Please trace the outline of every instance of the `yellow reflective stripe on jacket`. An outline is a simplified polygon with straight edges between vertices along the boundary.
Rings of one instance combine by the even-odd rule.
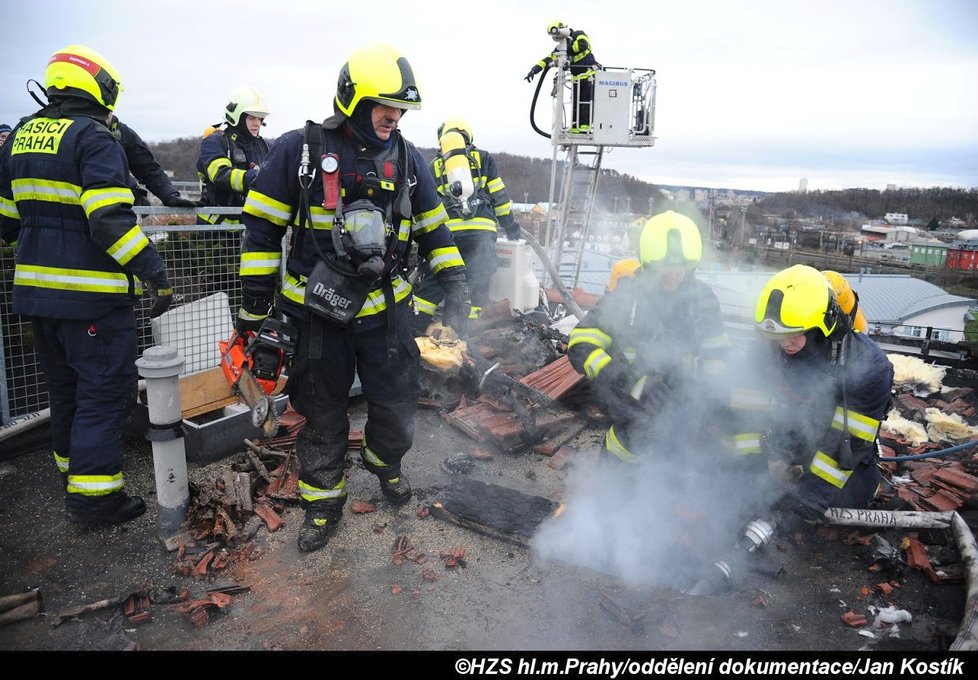
[[[415,310],[420,313],[426,314],[432,316],[434,315],[437,309],[437,304],[422,298],[415,294],[413,298]]]
[[[143,233],[138,224],[131,228],[128,232],[116,241],[106,252],[121,265],[127,264],[130,260],[142,251],[145,247],[149,245],[149,240]]]
[[[286,272],[281,292],[284,297],[301,305],[305,302],[306,278],[297,279],[291,274]],[[382,289],[377,289],[368,293],[367,299],[355,318],[370,316],[386,310],[386,305]],[[411,286],[402,277],[398,276],[391,281],[395,299],[395,304],[407,298],[411,291]]]
[[[508,202],[494,208],[494,212],[497,217],[502,217],[510,214],[512,206],[512,201],[508,201]]]
[[[464,266],[464,262],[456,246],[452,245],[447,247],[433,249],[428,256],[428,265],[434,275],[447,268]]]
[[[242,306],[238,313],[238,318],[240,319],[252,321],[260,321],[268,318],[269,315],[267,313],[263,314],[253,314],[246,311]]]
[[[240,263],[239,276],[255,276],[272,274],[277,273],[280,267],[281,257],[281,252],[243,252],[240,259]]]
[[[725,375],[727,371],[727,362],[719,359],[702,358],[701,362],[703,374],[706,376],[716,377]]]
[[[591,344],[608,351],[613,342],[611,336],[598,329],[593,327],[587,328],[578,328],[571,329],[569,337],[568,349],[578,344],[585,343]]]
[[[230,175],[230,186],[232,190],[239,193],[244,192],[244,182],[246,171],[241,169],[232,169]]]
[[[75,493],[87,496],[101,496],[120,491],[124,488],[123,476],[121,472],[112,475],[69,475],[67,487],[67,493]]]
[[[479,319],[481,314],[482,308],[474,305],[470,305],[469,319],[475,320]]]
[[[490,194],[497,192],[505,188],[502,179],[498,177],[492,179],[487,183],[486,188]]]
[[[90,217],[95,211],[108,206],[120,204],[127,204],[131,206],[135,200],[132,191],[127,187],[111,187],[86,190],[81,194],[80,199],[81,204],[87,216]]]
[[[104,272],[91,270],[66,269],[36,265],[17,264],[14,276],[14,285],[86,292],[128,294],[130,285],[129,279],[125,273]],[[141,287],[137,284],[135,290],[137,294],[141,293]]]
[[[721,437],[721,442],[724,448],[738,456],[763,453],[760,446],[760,438],[761,436],[759,432],[753,432]]]
[[[340,498],[347,496],[346,485],[346,477],[344,473],[343,479],[332,489],[322,489],[313,486],[305,482],[300,479],[298,483],[298,489],[302,499],[308,502],[312,502]]]
[[[19,219],[20,217],[18,209],[14,200],[0,196],[0,215],[12,219]]]
[[[476,230],[497,231],[496,223],[493,219],[482,217],[473,216],[466,218],[458,218],[450,219],[447,224],[450,230],[454,233],[464,231]]]
[[[216,158],[207,166],[206,171],[207,178],[212,182],[214,182],[218,171],[222,168],[232,166],[231,160],[225,156]]]
[[[611,356],[603,349],[597,348],[590,353],[585,361],[583,366],[586,376],[592,380],[597,377],[600,373],[612,360]]]
[[[69,469],[69,465],[70,459],[67,457],[59,455],[57,451],[52,451],[53,457],[57,467],[60,473],[67,473]]]
[[[770,393],[765,391],[740,388],[731,388],[729,405],[733,408],[746,411],[768,412],[772,411],[774,406]]]
[[[817,451],[809,467],[811,473],[839,489],[843,488],[852,473],[852,470],[845,470],[841,469],[836,461],[822,451]]]
[[[629,463],[639,463],[641,459],[637,456],[629,451],[620,441],[614,431],[613,425],[606,434],[605,441],[605,447],[608,452],[614,455],[623,461]]]
[[[12,179],[11,186],[14,202],[33,200],[75,205],[79,204],[82,191],[80,186],[66,182],[62,182],[31,178]]]
[[[286,227],[292,214],[293,207],[259,192],[252,190],[247,194],[243,212],[268,221],[277,226]]]
[[[417,236],[425,234],[433,230],[448,219],[448,213],[440,202],[434,209],[422,213],[414,217],[413,223],[411,229],[412,233]]]
[[[848,431],[857,438],[869,441],[875,441],[876,435],[880,425],[880,421],[848,409],[847,413],[848,421]],[[832,425],[834,429],[843,430],[843,410],[840,405],[834,413]]]
[[[323,230],[331,230],[333,224],[335,212],[331,210],[328,211],[320,206],[311,206],[310,209],[309,221],[311,222],[311,228]],[[308,222],[306,227],[309,228]]]
[[[357,318],[374,315],[379,313],[385,311],[387,307],[382,289],[370,291],[365,302],[357,316]],[[396,279],[392,280],[395,304],[400,302],[408,297],[411,292],[411,286],[402,278],[398,276]]]

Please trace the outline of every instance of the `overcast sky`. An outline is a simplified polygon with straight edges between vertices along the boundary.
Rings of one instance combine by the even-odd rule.
[[[604,165],[654,183],[792,191],[804,176],[810,189],[901,186],[978,186],[978,2],[974,0],[787,0],[579,1],[537,3],[515,0],[469,3],[375,1],[343,4],[332,1],[251,1],[36,0],[4,4],[1,122],[12,124],[37,108],[24,89],[28,78],[42,79],[49,54],[71,43],[84,43],[106,56],[121,74],[125,88],[116,113],[150,142],[199,135],[207,124],[219,121],[229,93],[236,85],[251,84],[263,94],[271,110],[264,133],[270,138],[330,113],[338,69],[354,48],[372,42],[388,42],[410,59],[422,93],[423,111],[406,114],[401,128],[414,143],[433,147],[437,126],[446,117],[463,116],[473,124],[477,144],[491,150],[549,159],[551,143],[531,130],[528,116],[533,87],[522,80],[529,68],[554,47],[545,29],[556,18],[587,32],[603,65],[656,69],[658,86],[655,146],[650,149],[614,149]],[[549,129],[549,108],[541,105],[537,122]]]

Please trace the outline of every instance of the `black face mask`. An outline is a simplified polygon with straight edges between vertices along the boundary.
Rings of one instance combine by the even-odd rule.
[[[376,148],[387,149],[391,148],[396,135],[392,133],[390,137],[386,140],[381,140],[375,133],[372,120],[372,111],[377,106],[376,102],[361,99],[349,120],[350,125],[357,136],[365,144]]]

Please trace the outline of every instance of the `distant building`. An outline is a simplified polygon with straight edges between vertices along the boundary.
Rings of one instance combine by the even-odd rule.
[[[928,239],[921,239],[911,242],[910,263],[933,268],[944,268],[947,259],[948,249],[948,244],[936,239],[926,238]]]
[[[973,271],[978,270],[978,240],[958,240],[949,246],[947,254],[947,268],[956,270],[967,271]]]
[[[888,223],[892,225],[906,225],[910,222],[907,214],[899,213],[885,213],[884,220]]]
[[[798,188],[799,193],[806,193],[808,190],[808,182],[807,178],[801,178],[799,182],[799,190]]]

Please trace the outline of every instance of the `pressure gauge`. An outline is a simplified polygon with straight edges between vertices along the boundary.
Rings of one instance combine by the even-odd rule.
[[[323,172],[331,174],[337,171],[338,167],[338,160],[335,154],[327,154],[322,157],[321,164]]]

